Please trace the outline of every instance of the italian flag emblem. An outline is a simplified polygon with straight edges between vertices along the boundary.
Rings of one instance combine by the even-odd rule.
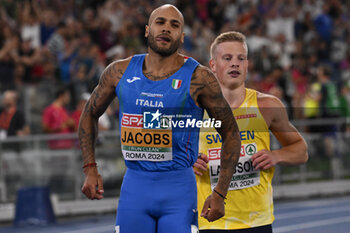
[[[180,88],[181,86],[182,80],[177,79],[173,79],[172,82],[172,88],[175,89],[175,90]]]

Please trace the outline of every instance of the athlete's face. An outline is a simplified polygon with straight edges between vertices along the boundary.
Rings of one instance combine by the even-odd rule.
[[[183,21],[182,15],[175,9],[171,7],[161,7],[154,11],[151,16],[149,21],[149,25],[146,26],[146,31],[145,35],[148,39],[148,46],[155,52],[163,56],[169,56],[175,53],[179,49],[180,44],[184,42]]]
[[[236,87],[244,84],[248,70],[247,49],[246,44],[239,42],[225,42],[217,45],[215,50],[213,52],[213,57],[210,61],[210,66],[211,70],[215,73],[221,85],[228,87]]]

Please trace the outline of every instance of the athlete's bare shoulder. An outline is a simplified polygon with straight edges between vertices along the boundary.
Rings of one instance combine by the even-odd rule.
[[[124,59],[121,59],[114,61],[118,66],[125,71],[132,58],[132,56],[129,57]]]
[[[203,86],[216,89],[219,88],[219,84],[213,72],[207,67],[200,64],[199,64],[194,71],[191,80],[191,85],[198,86],[204,87]]]
[[[122,77],[131,59],[131,57],[129,57],[129,58],[117,60],[109,64],[103,72],[100,79],[99,85],[103,87],[105,86],[103,85],[107,85],[111,86],[116,87],[119,81]]]
[[[126,58],[128,59],[118,60],[111,63],[107,66],[101,75],[99,82],[92,93],[90,98],[85,108],[84,112],[89,113],[97,117],[101,116],[107,107],[116,96],[115,89],[123,75],[131,59],[132,58]]]
[[[269,126],[275,121],[280,119],[284,119],[288,121],[288,118],[285,106],[284,105],[280,99],[272,95],[263,93],[257,91],[257,101],[259,109],[265,120],[268,126]]]
[[[196,68],[194,72],[194,76],[195,75],[198,77],[205,78],[209,76],[209,75],[214,77],[215,78],[214,74],[213,73],[209,68],[200,64],[196,67]]]
[[[216,99],[218,98],[222,98],[222,95],[220,87],[218,82],[215,76],[211,70],[209,68],[199,64],[193,73],[191,80],[191,84],[190,89],[191,97],[194,99],[197,104],[200,97],[201,96],[207,98],[212,98]]]
[[[257,98],[258,104],[260,108],[269,108],[284,107],[284,106],[280,99],[270,94],[263,93],[258,91],[256,91]]]

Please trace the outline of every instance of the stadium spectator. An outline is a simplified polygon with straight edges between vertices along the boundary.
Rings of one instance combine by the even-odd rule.
[[[102,51],[105,52],[113,46],[115,42],[115,36],[113,32],[112,31],[112,24],[109,20],[105,18],[101,18],[100,20],[100,24],[98,33],[99,39],[99,44],[100,46]]]
[[[332,38],[333,21],[331,16],[329,14],[330,9],[329,8],[328,2],[324,2],[322,8],[322,13],[315,17],[317,18],[314,19],[314,23],[316,30],[316,31],[319,35],[321,39],[325,41],[329,45],[330,42]]]
[[[16,63],[16,54],[18,53],[19,43],[19,37],[15,35],[15,34],[8,25],[5,24],[4,27],[1,27],[0,40],[0,90],[4,91],[15,87],[14,76],[15,69]]]
[[[319,102],[320,108],[320,116],[325,119],[330,118],[329,121],[333,121],[333,122],[327,122],[328,124],[324,124],[319,126],[319,132],[322,132],[324,137],[324,145],[323,143],[325,155],[330,158],[332,162],[334,161],[338,161],[339,151],[337,147],[337,141],[336,133],[341,129],[335,123],[334,118],[341,116],[341,105],[339,92],[336,85],[332,82],[330,78],[333,69],[327,65],[323,64],[318,67],[317,73],[317,77],[319,82],[321,86],[321,93]],[[336,164],[332,164],[332,172],[334,176],[338,176]]]
[[[71,39],[69,39],[64,41],[64,46],[63,51],[58,54],[58,63],[60,74],[60,78],[62,83],[67,84],[71,82],[72,81],[71,72],[72,64],[74,60],[78,55],[79,49],[79,40],[75,38]]]
[[[30,43],[30,47],[34,48],[38,48],[41,47],[40,34],[40,24],[38,19],[38,15],[36,15],[36,11],[33,8],[33,4],[34,6],[36,1],[31,2],[33,3],[32,5],[30,1],[25,1],[24,3],[19,5],[20,9],[19,10],[19,17],[20,21],[19,22],[21,38],[24,41],[29,41]]]
[[[17,103],[18,99],[18,95],[17,91],[11,90],[6,90],[3,95],[2,102],[3,106],[0,110],[0,139],[4,139],[8,136],[19,136],[26,135],[30,134],[30,129],[26,123],[23,113],[18,109]]]
[[[64,42],[67,35],[67,29],[66,25],[64,21],[60,21],[62,22],[59,22],[55,31],[48,40],[47,42],[47,46],[51,53],[56,57],[57,57],[59,53],[63,52],[64,48]]]
[[[99,42],[98,32],[99,24],[99,17],[96,16],[97,12],[90,8],[86,8],[83,13],[82,23],[83,23],[84,28],[88,34],[89,34],[92,41],[94,43],[98,44]]]
[[[272,42],[270,38],[266,36],[266,30],[261,26],[256,26],[251,29],[252,31],[251,35],[247,36],[247,43],[250,49],[249,50],[250,53],[254,54],[259,52],[264,47],[268,47]]]
[[[40,17],[40,41],[42,46],[45,46],[47,42],[54,33],[56,29],[57,25],[57,16],[54,10],[52,9],[46,9],[42,12],[44,13],[39,14],[37,13]],[[34,10],[39,10],[40,12],[40,8],[38,7]]]
[[[73,118],[72,119],[65,107],[69,104],[70,100],[70,94],[69,90],[63,87],[58,90],[55,95],[55,100],[49,106],[44,109],[42,117],[42,123],[43,131],[46,133],[64,134],[76,131],[75,130],[75,122]],[[64,139],[60,140],[53,140],[49,141],[49,145],[51,149],[63,149],[72,148],[73,144],[73,141],[69,139]]]
[[[85,64],[81,63],[76,69],[76,71],[74,71],[71,84],[72,96],[72,100],[73,104],[77,103],[82,95],[84,93],[89,92],[89,85],[87,77],[88,73],[87,67]]]
[[[295,109],[293,112],[295,118],[299,119],[303,118],[303,113],[302,109],[306,92],[307,91],[308,79],[309,77],[307,71],[306,63],[306,59],[302,56],[296,56],[293,60],[293,66],[291,69],[291,76],[295,89],[293,96],[292,105]]]
[[[331,81],[330,77],[332,73],[332,71],[330,67],[326,65],[320,65],[317,71],[317,74],[318,80],[321,84],[321,90],[320,109],[321,113],[320,113],[323,118],[327,118],[336,117],[340,116],[340,99],[339,92],[336,85]]]
[[[40,52],[39,48],[37,48],[33,47],[33,45],[32,40],[28,39],[22,39],[20,43],[20,46],[17,53],[14,54],[14,58],[16,63],[23,66],[24,67],[24,71],[23,82],[26,83],[32,83],[37,82],[36,77],[32,74],[34,74],[34,69],[38,64],[40,57]]]
[[[337,0],[328,2],[314,0],[304,1],[242,1],[226,0],[218,2],[210,0],[182,1],[174,1],[187,19],[184,29],[186,33],[183,53],[193,57],[206,65],[210,55],[205,52],[215,33],[232,30],[240,31],[247,35],[247,39],[254,65],[250,72],[255,78],[254,85],[264,81],[276,64],[282,66],[287,85],[282,86],[288,105],[294,108],[300,108],[305,100],[307,91],[312,84],[311,75],[316,76],[315,67],[321,63],[331,64],[333,70],[331,81],[337,85],[350,77],[349,52],[350,30],[347,26],[347,20],[350,16],[346,1]],[[143,25],[147,23],[147,16],[156,5],[168,2],[166,0],[148,1],[136,0],[132,2],[124,0],[86,1],[42,1],[32,0],[19,5],[19,1],[3,1],[0,13],[0,90],[14,89],[16,85],[30,85],[35,89],[43,82],[45,61],[53,59],[55,72],[53,77],[60,82],[74,85],[72,75],[76,69],[71,64],[83,46],[78,44],[83,40],[89,40],[95,51],[94,62],[99,68],[89,84],[89,92],[97,85],[99,75],[108,63],[136,52],[141,53],[147,51]],[[39,49],[40,59],[31,65],[15,62],[16,54],[28,57],[19,46],[30,43],[30,50]],[[25,69],[25,75],[14,74],[18,66],[19,71]],[[298,118],[304,117],[301,110],[292,116]],[[91,58],[88,51],[86,57]],[[31,106],[25,107],[31,111]],[[251,84],[251,80],[246,80]]]

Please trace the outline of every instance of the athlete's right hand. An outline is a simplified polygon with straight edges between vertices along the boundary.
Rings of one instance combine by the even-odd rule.
[[[194,170],[193,168],[195,174],[201,176],[202,176],[202,172],[205,172],[207,169],[207,163],[209,162],[209,158],[207,157],[208,156],[202,153],[199,153],[199,155],[196,162],[195,162],[193,166]]]
[[[103,181],[101,176],[98,172],[96,167],[89,167],[84,169],[85,177],[84,186],[83,184],[82,191],[86,197],[92,200],[97,199],[99,200],[103,198],[104,189],[103,188]]]
[[[201,213],[201,217],[203,217],[209,221],[210,222],[217,220],[225,215],[225,209],[224,202],[223,198],[214,193],[209,196],[208,197],[204,203],[203,208]]]

